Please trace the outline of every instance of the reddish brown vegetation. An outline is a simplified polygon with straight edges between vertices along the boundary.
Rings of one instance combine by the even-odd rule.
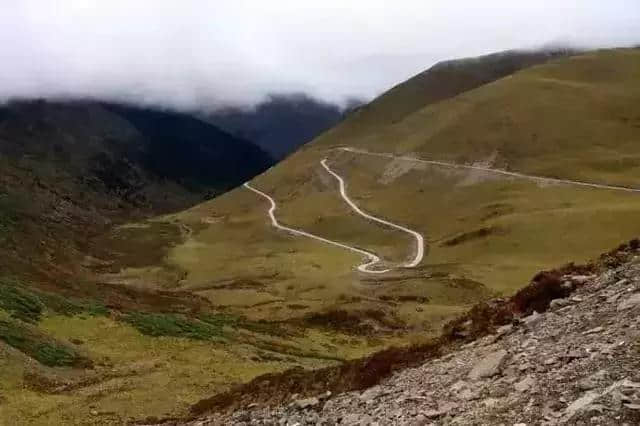
[[[577,265],[570,263],[561,268],[549,271],[543,271],[535,275],[530,284],[519,291],[510,299],[513,306],[513,311],[520,314],[529,315],[534,311],[543,312],[548,309],[551,301],[555,299],[567,297],[575,288],[575,284],[569,281],[566,285],[563,276],[570,275],[586,275],[593,274],[596,270],[596,266],[592,263],[585,265]]]
[[[191,407],[191,413],[195,416],[212,411],[241,407],[256,401],[266,405],[273,405],[285,402],[291,394],[306,395],[316,395],[330,390],[334,393],[366,388],[374,385],[393,371],[439,355],[441,345],[437,342],[425,345],[415,346],[407,348],[391,348],[377,353],[368,358],[348,361],[339,366],[310,371],[299,368],[293,369],[280,374],[269,374],[261,376],[244,385],[239,386],[228,392],[200,401]]]

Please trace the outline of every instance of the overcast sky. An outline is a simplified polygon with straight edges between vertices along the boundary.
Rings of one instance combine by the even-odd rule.
[[[614,46],[640,43],[640,0],[458,0],[437,1],[433,0],[208,0],[0,0],[0,101],[15,97],[90,97],[158,104],[180,108],[193,108],[232,104],[252,104],[270,93],[303,91],[328,101],[341,102],[352,96],[369,98],[440,60],[486,53],[512,48],[529,48],[551,43],[566,43],[582,46]]]

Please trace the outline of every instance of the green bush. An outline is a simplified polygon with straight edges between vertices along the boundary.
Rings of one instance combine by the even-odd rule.
[[[276,336],[283,336],[288,333],[279,324],[265,321],[251,321],[240,317],[223,314],[203,314],[198,317],[200,320],[218,327],[222,327],[227,326],[247,330],[255,333]]]
[[[0,308],[8,312],[13,317],[29,323],[34,323],[40,320],[42,313],[44,309],[44,305],[40,299],[35,295],[21,288],[15,281],[7,279],[0,279]]]
[[[30,290],[28,289],[17,280],[8,278],[0,278],[0,308],[6,311],[14,318],[30,323],[34,323],[39,321],[45,309],[47,309],[62,315],[72,316],[84,313],[94,316],[108,314],[108,309],[103,305],[94,301],[83,301],[75,300],[54,294]]]
[[[29,328],[19,321],[8,321],[0,320],[0,340],[24,353],[42,364],[49,366],[86,366],[90,364],[89,360],[79,355],[71,348]]]
[[[124,321],[130,324],[143,334],[153,336],[162,336],[181,337],[199,340],[211,340],[222,337],[223,332],[221,323],[210,323],[188,318],[174,314],[154,313],[130,313],[124,317]]]

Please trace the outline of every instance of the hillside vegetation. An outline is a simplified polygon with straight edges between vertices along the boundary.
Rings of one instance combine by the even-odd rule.
[[[354,268],[363,261],[356,253],[274,229],[267,215],[268,201],[242,186],[184,211],[117,226],[88,242],[82,268],[84,281],[75,284],[74,310],[64,309],[47,298],[50,290],[24,297],[40,299],[38,315],[28,322],[16,315],[15,300],[31,287],[22,280],[4,293],[13,301],[0,306],[7,316],[3,323],[28,329],[64,355],[49,357],[65,367],[44,364],[28,350],[9,342],[1,369],[4,418],[20,415],[34,423],[52,419],[101,424],[148,416],[185,415],[193,403],[267,372],[337,365],[390,346],[424,342],[439,333],[442,325],[477,302],[494,296],[514,294],[538,271],[570,261],[582,262],[639,233],[640,194],[508,177],[486,171],[437,166],[408,160],[339,150],[348,146],[371,152],[509,170],[533,175],[625,186],[636,186],[640,156],[640,49],[616,49],[563,57],[546,54],[511,54],[439,65],[391,90],[250,183],[275,198],[277,220],[288,226],[378,254],[391,272],[365,275]],[[340,196],[336,180],[319,164],[323,159],[346,180],[349,196],[365,211],[420,232],[427,242],[427,254],[419,267],[407,269],[394,267],[413,257],[414,243],[410,236],[359,217]],[[0,233],[14,226],[12,216],[0,216]],[[28,374],[32,362],[39,365],[35,374]]]
[[[22,101],[0,106],[0,241],[6,241],[0,249],[0,264],[4,268],[31,273],[37,268],[48,272],[73,260],[84,250],[87,235],[96,235],[110,228],[111,224],[183,209],[227,190],[266,169],[273,161],[264,151],[249,142],[232,136],[211,125],[183,114],[87,101],[68,102]]]

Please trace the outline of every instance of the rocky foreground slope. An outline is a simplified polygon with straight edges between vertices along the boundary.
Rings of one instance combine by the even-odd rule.
[[[546,312],[513,318],[511,323],[493,328],[494,332],[464,345],[460,349],[416,367],[400,371],[375,386],[360,392],[351,392],[333,395],[329,392],[308,398],[291,397],[291,402],[282,406],[266,408],[253,404],[229,414],[216,414],[187,423],[191,425],[245,424],[268,425],[323,425],[342,424],[351,425],[388,424],[411,425],[546,425],[565,424],[588,425],[640,425],[640,252],[636,243],[626,247],[624,262],[613,261],[591,274],[568,273],[562,276],[562,288],[576,290],[567,297],[552,300]],[[458,332],[465,334],[464,325]]]

